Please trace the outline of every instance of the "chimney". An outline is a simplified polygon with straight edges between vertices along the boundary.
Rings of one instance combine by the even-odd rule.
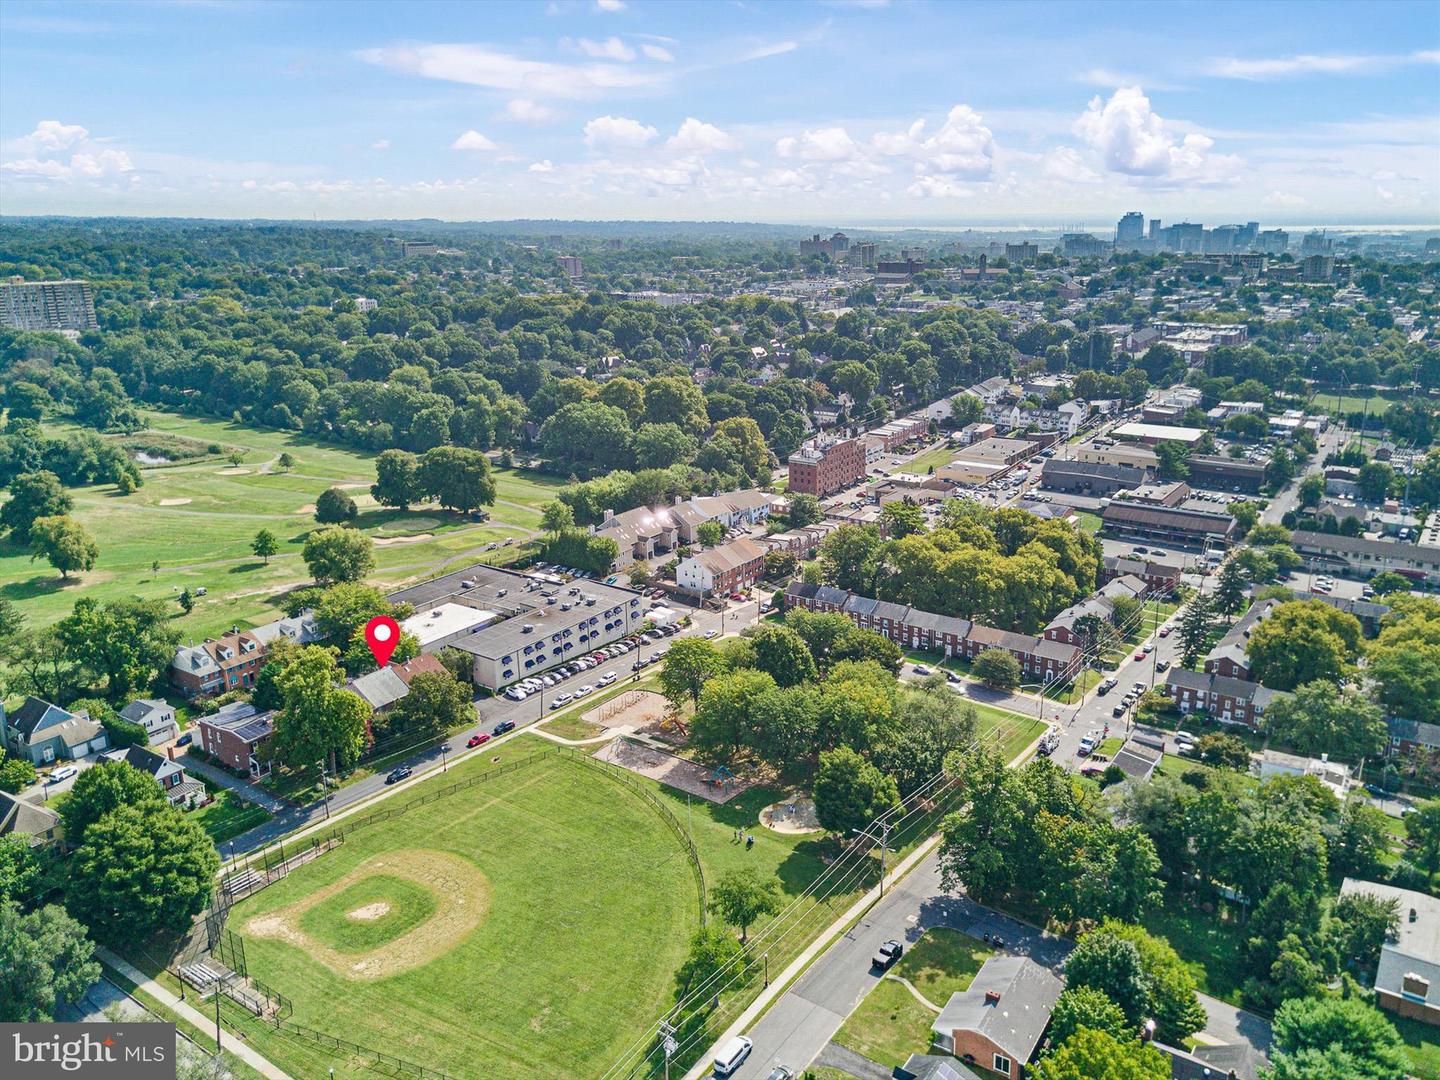
[[[615,516],[612,509],[605,509],[603,517],[603,523],[607,523],[613,520]]]
[[[175,755],[175,748],[173,744],[166,747],[167,758],[173,762]]]
[[[998,1004],[1001,998],[1000,992],[996,990],[987,990],[985,993],[985,1005],[994,1005]]]

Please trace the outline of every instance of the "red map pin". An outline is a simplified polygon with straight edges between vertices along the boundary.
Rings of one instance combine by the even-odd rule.
[[[388,616],[377,616],[368,621],[365,630],[366,642],[379,667],[385,667],[398,644],[401,629],[394,619]]]

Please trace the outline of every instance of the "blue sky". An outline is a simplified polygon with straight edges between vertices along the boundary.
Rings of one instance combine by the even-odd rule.
[[[732,219],[823,223],[1105,221],[1126,210],[1205,221],[1433,223],[1440,219],[1440,3],[940,3],[929,1],[655,3],[650,0],[557,0],[533,3],[159,2],[41,3],[7,0],[0,8],[0,208],[3,212],[284,217]]]

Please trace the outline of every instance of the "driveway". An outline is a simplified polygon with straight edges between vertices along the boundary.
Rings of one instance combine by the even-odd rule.
[[[238,778],[227,770],[191,755],[184,755],[177,760],[187,772],[203,777],[210,782],[234,792],[240,799],[259,806],[272,814],[281,814],[289,808],[289,804],[266,791],[261,787]]]

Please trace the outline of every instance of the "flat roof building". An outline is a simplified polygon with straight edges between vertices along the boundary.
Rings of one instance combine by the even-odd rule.
[[[1128,422],[1117,427],[1113,433],[1118,439],[1140,442],[1149,445],[1171,441],[1192,445],[1200,441],[1206,433],[1205,429],[1162,424],[1152,424],[1137,422]]]

